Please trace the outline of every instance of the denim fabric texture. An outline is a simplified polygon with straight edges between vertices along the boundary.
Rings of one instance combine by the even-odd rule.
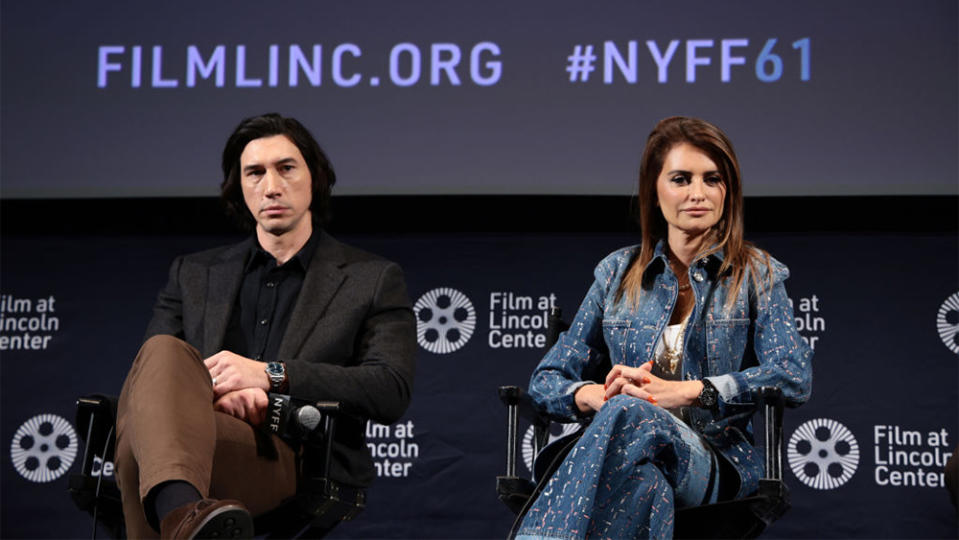
[[[755,391],[766,385],[781,388],[788,406],[797,406],[809,398],[812,383],[811,350],[795,330],[792,306],[783,284],[789,269],[770,257],[771,273],[762,272],[758,290],[748,271],[739,290],[730,290],[728,280],[717,274],[723,258],[719,252],[694,261],[688,269],[695,300],[684,340],[683,380],[709,379],[720,393],[716,411],[690,407],[683,412],[689,426],[738,472],[737,498],[757,491],[763,465],[753,446],[752,423]],[[588,537],[671,537],[675,507],[692,503],[688,486],[708,479],[709,467],[700,459],[689,459],[694,449],[679,423],[666,410],[634,397],[616,396],[596,413],[577,447],[567,457],[525,517],[517,537],[579,538]],[[539,408],[555,420],[568,423],[582,418],[574,402],[575,391],[585,384],[584,374],[593,373],[603,361],[635,367],[652,359],[656,344],[671,316],[678,294],[678,281],[669,266],[662,240],[645,270],[639,305],[632,309],[616,297],[621,280],[639,252],[639,246],[625,247],[604,258],[594,270],[595,279],[569,328],[545,356],[532,375],[529,392]],[[734,303],[727,310],[726,301],[729,294],[735,295]]]

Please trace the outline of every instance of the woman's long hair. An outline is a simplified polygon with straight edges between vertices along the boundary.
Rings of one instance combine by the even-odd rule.
[[[618,297],[625,297],[628,305],[635,307],[641,295],[644,269],[652,259],[657,242],[667,238],[667,223],[658,204],[657,181],[667,154],[676,145],[687,143],[702,151],[716,164],[726,191],[722,216],[706,238],[697,259],[722,250],[724,257],[718,273],[730,285],[725,307],[730,309],[748,267],[758,291],[762,289],[756,265],[761,259],[767,275],[770,279],[771,268],[768,254],[743,239],[743,200],[740,167],[731,142],[719,128],[703,120],[686,117],[670,117],[660,121],[650,134],[643,154],[639,174],[639,189],[638,204],[642,243],[638,257],[634,260],[621,283]]]

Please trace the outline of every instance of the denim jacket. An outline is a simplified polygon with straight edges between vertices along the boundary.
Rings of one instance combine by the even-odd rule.
[[[781,388],[788,406],[796,406],[806,401],[812,388],[811,350],[794,329],[793,310],[782,282],[788,277],[788,268],[771,257],[772,275],[759,293],[748,270],[738,291],[729,290],[730,282],[717,275],[723,256],[718,252],[696,260],[689,266],[689,279],[695,299],[684,338],[683,380],[709,379],[719,392],[718,406],[714,411],[693,407],[686,408],[684,417],[740,475],[737,498],[756,491],[762,472],[761,458],[754,449],[751,425],[755,392],[764,385]],[[596,370],[608,359],[610,363],[637,367],[653,358],[655,347],[669,321],[678,296],[678,282],[666,258],[664,241],[660,241],[644,273],[642,294],[637,308],[628,307],[624,298],[617,302],[617,290],[631,262],[639,255],[639,245],[617,250],[599,262],[594,272],[595,278],[568,331],[563,333],[533,372],[529,391],[537,406],[553,419],[569,422],[580,418],[573,394],[592,377],[601,382],[605,374]],[[736,294],[735,303],[726,311],[727,294]]]

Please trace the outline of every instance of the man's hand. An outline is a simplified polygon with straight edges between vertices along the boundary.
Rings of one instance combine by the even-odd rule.
[[[269,378],[265,371],[265,364],[236,354],[229,351],[223,350],[204,360],[206,367],[215,383],[213,387],[215,394],[215,399],[235,390],[250,389],[259,389],[265,392],[270,390]]]
[[[265,420],[268,401],[267,393],[263,390],[258,388],[248,388],[229,392],[222,396],[214,402],[214,409],[245,421],[255,426],[262,424]]]

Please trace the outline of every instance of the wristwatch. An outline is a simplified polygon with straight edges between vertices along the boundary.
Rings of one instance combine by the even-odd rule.
[[[718,392],[714,385],[707,379],[702,379],[703,388],[698,397],[700,407],[711,410],[716,408],[718,400]]]
[[[285,365],[280,362],[268,362],[265,369],[270,381],[270,391],[275,393],[280,391],[282,388],[286,379]]]

